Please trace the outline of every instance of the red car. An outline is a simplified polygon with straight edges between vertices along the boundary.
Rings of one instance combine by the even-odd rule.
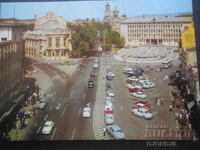
[[[142,89],[138,88],[129,88],[129,92],[143,92]]]
[[[146,101],[138,101],[134,104],[137,105],[138,104],[142,104],[146,107],[151,108],[151,104]]]

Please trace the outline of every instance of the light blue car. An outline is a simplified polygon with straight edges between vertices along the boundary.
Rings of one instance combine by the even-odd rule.
[[[114,139],[118,140],[122,140],[125,139],[125,135],[122,131],[120,127],[116,125],[108,125],[107,127],[106,125],[106,130],[110,135],[114,137]]]

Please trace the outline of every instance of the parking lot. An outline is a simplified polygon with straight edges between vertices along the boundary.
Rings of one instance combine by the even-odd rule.
[[[133,98],[128,90],[126,81],[128,76],[123,73],[123,68],[128,66],[130,67],[134,67],[134,64],[130,64],[116,61],[107,57],[105,60],[109,63],[105,64],[105,68],[110,65],[110,67],[115,76],[112,81],[106,81],[112,85],[112,90],[115,94],[113,102],[113,113],[115,118],[114,123],[120,127],[124,133],[127,139],[137,140],[144,139],[180,139],[178,135],[176,134],[178,130],[178,125],[175,120],[173,113],[169,111],[170,102],[171,102],[170,88],[171,88],[163,78],[167,75],[176,70],[176,66],[172,66],[171,68],[160,71],[162,72],[157,72],[157,68],[153,68],[153,70],[146,73],[150,78],[155,84],[154,88],[147,89],[143,89],[143,91],[148,97],[144,100],[149,102],[152,106],[151,112],[153,116],[152,119],[148,120],[131,114],[131,109],[135,102],[142,99],[137,98]],[[159,105],[155,104],[155,97],[159,97],[163,98],[163,104]],[[173,130],[174,135],[169,135],[169,130]],[[139,67],[145,70],[146,68],[144,65]]]

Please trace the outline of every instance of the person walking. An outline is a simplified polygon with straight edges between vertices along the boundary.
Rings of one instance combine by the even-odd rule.
[[[171,113],[173,108],[172,102],[170,105],[170,109],[169,109]]]
[[[106,128],[104,126],[103,133],[105,137],[106,135]]]

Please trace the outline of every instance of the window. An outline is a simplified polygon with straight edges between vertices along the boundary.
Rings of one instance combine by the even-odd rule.
[[[1,41],[7,41],[7,38],[3,37],[2,39],[1,37]]]
[[[52,39],[50,37],[48,40],[48,48],[51,48],[52,46]]]
[[[66,48],[67,44],[67,38],[65,36],[64,41],[64,45]]]
[[[56,48],[59,48],[60,46],[60,39],[58,38],[56,38]]]

